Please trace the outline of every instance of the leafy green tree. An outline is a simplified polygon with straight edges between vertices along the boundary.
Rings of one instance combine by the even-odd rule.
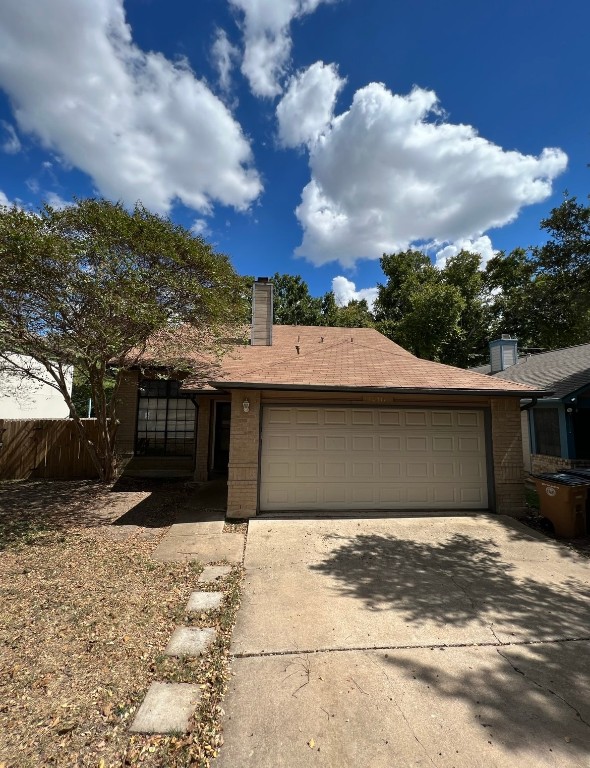
[[[59,211],[46,205],[38,215],[14,208],[0,211],[0,358],[7,361],[9,353],[25,354],[41,364],[69,406],[70,414],[103,482],[112,480],[116,473],[115,443],[120,372],[138,365],[147,353],[153,366],[164,372],[198,372],[198,366],[187,352],[196,348],[220,351],[220,338],[238,334],[244,323],[243,280],[236,275],[227,257],[216,253],[203,239],[138,205],[131,211],[102,199],[77,200],[74,205]],[[69,394],[66,381],[67,366],[73,366],[79,383],[91,394],[98,426],[98,439],[90,441],[81,418],[85,416]],[[21,369],[21,375],[34,377],[31,370]],[[109,398],[107,381],[114,381]]]
[[[455,256],[449,259],[440,274],[444,285],[455,288],[461,298],[459,318],[454,326],[450,315],[449,318],[448,339],[441,347],[441,361],[460,367],[469,367],[485,362],[489,356],[489,333],[490,311],[485,298],[485,282],[481,268],[481,256],[477,253],[462,251]],[[459,303],[455,303],[455,308],[459,307]]]
[[[360,328],[374,327],[375,323],[374,318],[369,309],[367,301],[364,299],[358,300],[352,299],[348,304],[341,307],[336,307],[336,312],[329,325],[337,327]]]
[[[272,279],[274,287],[274,323],[281,325],[322,325],[321,308],[321,300],[310,295],[309,288],[307,284],[300,275],[292,276],[293,275],[275,273]]]
[[[384,329],[387,335],[395,341],[396,328],[408,312],[412,311],[412,304],[411,297],[425,285],[439,281],[439,274],[428,256],[417,250],[408,250],[403,252],[382,256],[380,264],[387,282],[378,285],[378,295],[375,305],[375,317]]]
[[[550,239],[545,245],[532,249],[532,257],[535,267],[535,319],[540,345],[549,348],[555,348],[583,343],[590,341],[590,206],[579,203],[575,197],[567,197],[560,206],[553,209],[548,217],[541,222],[541,228],[550,234]]]
[[[534,276],[536,266],[525,249],[517,248],[509,253],[499,252],[489,261],[483,274],[484,288],[486,293],[489,312],[489,326],[488,335],[490,339],[498,338],[503,334],[507,333],[517,338],[521,347],[537,346],[540,342],[536,317],[538,313]]]

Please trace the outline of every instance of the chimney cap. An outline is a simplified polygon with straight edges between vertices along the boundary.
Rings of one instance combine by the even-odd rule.
[[[269,282],[269,278],[267,277],[258,277],[255,282],[260,283],[267,283]]]

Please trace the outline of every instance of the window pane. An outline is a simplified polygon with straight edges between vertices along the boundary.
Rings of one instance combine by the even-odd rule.
[[[538,408],[534,410],[534,419],[536,446],[536,450],[538,454],[557,456],[561,456],[561,449],[559,423],[559,414],[557,408]]]

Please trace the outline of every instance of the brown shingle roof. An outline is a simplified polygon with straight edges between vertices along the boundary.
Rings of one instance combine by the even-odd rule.
[[[527,386],[420,359],[374,330],[366,328],[358,329],[299,326],[273,326],[272,346],[237,346],[221,360],[219,374],[204,386],[201,378],[190,377],[184,382],[183,390],[200,391],[212,388],[247,387],[298,389],[302,388],[344,390],[350,389],[404,391],[486,392],[502,394],[514,393],[525,397],[536,391]]]

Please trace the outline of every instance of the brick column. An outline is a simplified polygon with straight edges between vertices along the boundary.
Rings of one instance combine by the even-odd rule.
[[[246,518],[255,516],[257,508],[260,420],[260,392],[243,390],[233,390],[232,397],[229,469],[228,478],[228,499],[227,516],[231,518]],[[249,411],[245,414],[242,401],[247,398],[249,402]]]
[[[491,398],[492,422],[493,457],[495,477],[496,511],[500,514],[518,517],[524,513],[524,472],[522,450],[522,432],[519,398]]]
[[[198,409],[196,443],[196,458],[195,465],[194,480],[198,482],[208,481],[209,465],[210,425],[211,411],[211,399],[208,397],[199,397],[197,400]]]

